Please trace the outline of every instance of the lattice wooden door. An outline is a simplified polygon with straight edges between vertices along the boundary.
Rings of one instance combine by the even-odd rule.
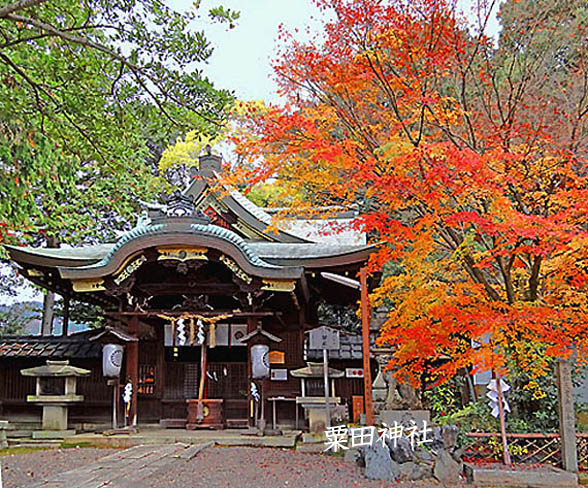
[[[207,379],[207,398],[220,398],[224,399],[224,409],[226,421],[228,426],[245,426],[247,423],[247,394],[248,390],[247,373],[247,364],[244,362],[212,362],[207,365],[209,375]]]

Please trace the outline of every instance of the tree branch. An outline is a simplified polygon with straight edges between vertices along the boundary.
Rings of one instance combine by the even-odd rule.
[[[8,41],[3,44],[0,44],[0,49],[4,49],[10,47],[23,43],[49,37],[56,37],[57,35],[53,33],[46,32],[46,33],[33,36],[15,39]],[[98,29],[110,29],[121,30],[114,26],[101,24],[90,25],[86,25],[61,29],[62,32],[69,32],[89,30]]]
[[[161,112],[175,125],[178,124],[167,111],[161,102],[157,97],[155,93],[152,92],[141,76],[147,76],[140,67],[129,62],[128,59],[105,46],[94,42],[86,38],[70,34],[53,26],[32,18],[22,16],[14,14],[9,14],[4,17],[17,22],[34,26],[44,31],[48,32],[69,42],[88,47],[104,53],[114,59],[118,60],[126,65],[133,74],[136,80],[149,96],[156,104]]]
[[[3,18],[14,12],[34,6],[47,1],[48,0],[20,0],[18,1],[0,8],[0,18]]]

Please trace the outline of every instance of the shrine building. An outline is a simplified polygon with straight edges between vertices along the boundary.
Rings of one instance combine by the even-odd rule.
[[[83,402],[70,408],[70,422],[108,423],[112,412],[113,392],[102,372],[102,347],[109,343],[124,345],[119,391],[114,397],[121,399],[122,387],[128,380],[133,386],[128,415],[129,424],[155,423],[172,428],[201,423],[220,428],[253,426],[263,413],[270,424],[274,410],[280,424],[292,425],[304,416],[294,398],[304,395],[322,395],[323,378],[305,377],[305,393],[300,375],[317,368],[306,364],[315,357],[321,361],[323,355],[309,354],[305,332],[319,326],[319,306],[358,308],[360,293],[355,283],[359,271],[374,250],[349,224],[355,215],[347,213],[330,220],[295,220],[274,233],[268,230],[272,216],[236,191],[211,192],[221,168],[221,158],[210,154],[202,156],[192,184],[182,193],[172,194],[160,208],[151,208],[134,227],[115,242],[82,247],[42,248],[6,246],[25,279],[64,297],[63,337],[29,336],[0,339],[0,414],[6,419],[39,416],[39,408],[26,402],[26,395],[34,393],[34,378],[20,376],[20,369],[43,365],[46,359],[69,359],[72,365],[90,370],[91,374],[78,378],[78,392],[84,396]],[[342,334],[340,350],[331,353],[335,393],[344,405],[350,405],[352,396],[363,394],[361,341],[359,325],[356,334]],[[104,327],[68,335],[68,303],[72,300],[101,306],[105,317]],[[200,399],[197,421],[190,417],[189,400]],[[256,367],[269,370],[266,379],[255,379]],[[334,223],[345,228],[329,235],[328,228]],[[123,406],[118,406],[119,419],[124,415]]]

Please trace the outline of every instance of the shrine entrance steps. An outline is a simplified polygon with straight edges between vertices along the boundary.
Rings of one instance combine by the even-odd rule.
[[[185,463],[194,458],[201,450],[214,446],[211,442],[190,446],[186,444],[179,443],[161,446],[147,445],[136,446],[102,458],[95,462],[38,482],[27,486],[31,488],[98,488],[102,487],[115,488],[130,488],[138,486],[150,486],[149,480],[156,472],[183,468]]]
[[[140,445],[166,445],[178,443],[189,444],[201,444],[213,441],[216,445],[227,446],[242,446],[288,448],[295,448],[297,439],[302,435],[300,430],[283,431],[283,435],[275,436],[257,436],[244,429],[208,430],[200,430],[168,429],[153,427],[144,427],[139,425],[137,433],[109,435],[86,433],[75,435],[64,440],[62,446],[67,447],[72,447],[77,445],[110,448],[128,448]]]

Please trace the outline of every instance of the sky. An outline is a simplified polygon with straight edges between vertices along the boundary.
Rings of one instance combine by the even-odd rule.
[[[276,51],[278,26],[282,23],[291,31],[298,29],[297,38],[309,38],[305,31],[309,28],[311,34],[320,32],[322,16],[311,0],[202,0],[199,7],[200,17],[194,28],[204,30],[207,38],[215,50],[207,64],[201,67],[206,75],[219,87],[234,90],[236,97],[242,100],[262,100],[275,103],[279,102],[271,67],[271,60]],[[208,19],[207,13],[209,9],[222,4],[226,8],[240,11],[241,16],[236,27],[230,30],[227,25],[217,24]],[[173,8],[182,11],[193,7],[193,0],[167,0],[166,3]],[[477,0],[458,0],[458,7],[467,14],[471,12]],[[494,15],[490,23],[488,32],[494,34],[498,33],[498,24]]]
[[[204,30],[207,38],[214,48],[214,52],[207,65],[202,66],[205,75],[211,79],[217,87],[234,90],[237,98],[244,100],[261,100],[277,102],[276,86],[272,79],[271,60],[275,50],[278,27],[283,22],[290,30],[299,29],[302,33],[308,25],[314,33],[319,31],[320,23],[316,17],[319,13],[310,0],[201,0],[199,8],[200,18],[194,27]],[[221,4],[226,8],[239,11],[241,15],[237,25],[234,29],[229,29],[227,25],[215,23],[208,19],[207,13],[209,9]],[[168,5],[178,10],[184,10],[192,7],[193,0],[166,0]]]

